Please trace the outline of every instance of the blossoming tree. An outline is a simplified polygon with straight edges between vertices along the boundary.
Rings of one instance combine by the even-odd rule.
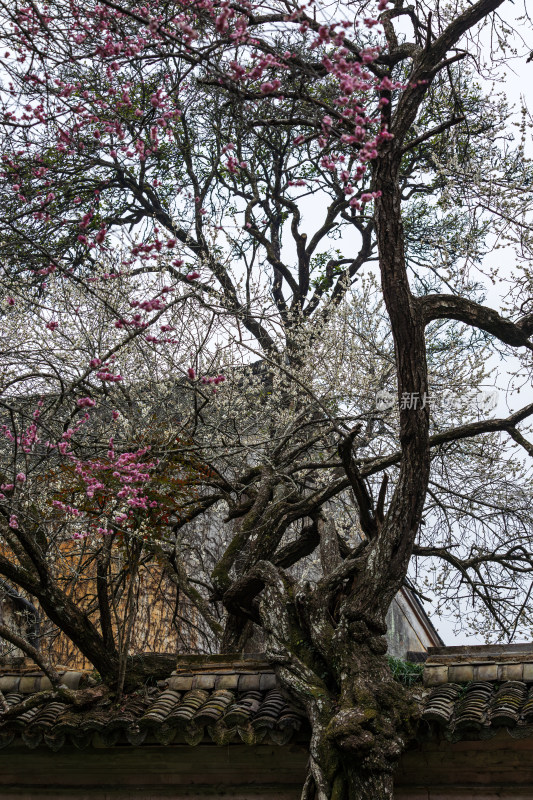
[[[61,341],[65,354],[23,353],[39,367],[23,373],[6,364],[5,398],[19,385],[25,394],[49,398],[50,381],[57,382],[54,399],[37,400],[28,424],[3,423],[10,468],[2,492],[3,535],[18,561],[0,555],[0,572],[39,601],[50,620],[75,641],[110,684],[123,685],[129,662],[112,650],[105,544],[94,554],[102,570],[96,624],[60,591],[50,571],[50,530],[31,520],[25,459],[67,459],[84,499],[57,497],[53,509],[78,537],[78,515],[91,518],[98,541],[114,541],[125,523],[132,543],[161,526],[165,541],[145,540],[135,559],[155,557],[197,608],[225,651],[243,646],[242,632],[260,626],[281,680],[306,708],[312,727],[309,774],[302,798],[392,798],[392,774],[416,713],[407,691],[393,680],[386,661],[385,615],[415,558],[438,558],[465,583],[506,636],[527,620],[521,599],[509,605],[496,587],[511,584],[520,592],[531,565],[528,470],[505,454],[508,441],[530,456],[533,448],[520,427],[533,411],[528,405],[500,418],[472,414],[472,404],[432,413],[434,391],[483,382],[479,361],[483,339],[523,359],[519,369],[531,374],[531,273],[521,265],[530,252],[527,212],[530,171],[522,142],[501,146],[507,112],[502,102],[487,100],[472,80],[483,35],[505,43],[498,15],[506,0],[484,0],[428,8],[426,3],[299,4],[210,1],[138,5],[108,0],[83,6],[58,0],[48,4],[2,4],[9,27],[4,37],[2,236],[6,313],[34,315],[46,335]],[[117,367],[137,345],[141,359],[170,363],[194,399],[172,433],[185,443],[174,462],[168,436],[154,454],[133,437],[101,443],[95,431],[118,420],[92,415],[121,393],[125,375]],[[219,541],[204,560],[210,576],[196,585],[180,549],[182,531],[197,532],[198,519],[221,506],[227,512]],[[482,256],[503,241],[516,246],[516,263],[503,275],[511,284],[507,309],[494,310],[481,298]],[[193,468],[195,489],[170,509],[169,492],[152,488],[158,469],[179,472],[186,462]],[[299,582],[292,568],[320,546],[321,567],[313,582]],[[336,497],[357,517],[360,536],[342,535]],[[49,293],[56,281],[75,288],[81,299],[58,307]],[[222,381],[245,351],[260,361]],[[391,391],[398,401],[377,407],[370,395]],[[499,501],[490,522],[485,512],[496,489]],[[469,534],[456,549],[455,526]],[[50,435],[39,434],[45,408]],[[9,415],[24,413],[6,400]]]

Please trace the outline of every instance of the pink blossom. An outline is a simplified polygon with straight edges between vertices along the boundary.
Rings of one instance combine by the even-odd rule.
[[[267,94],[271,93],[275,91],[280,87],[281,83],[280,79],[275,79],[275,80],[263,83],[260,88],[261,94]]]
[[[390,90],[392,89],[394,85],[390,79],[386,76],[385,76],[379,85],[379,89],[382,90]]]
[[[26,477],[25,473],[21,472],[19,472],[16,476],[16,481],[22,483],[23,483],[26,481]]]
[[[104,241],[107,234],[107,229],[105,225],[103,225],[97,233],[95,237],[95,241],[100,244]]]
[[[231,174],[236,174],[239,165],[237,159],[236,159],[232,156],[231,155],[226,163],[228,170]]]
[[[123,380],[122,375],[115,375],[106,370],[96,372],[96,377],[103,381],[108,382],[118,382]]]
[[[54,331],[58,328],[59,324],[57,321],[51,321],[47,323],[45,327],[50,330],[53,331]]]
[[[17,517],[13,514],[10,516],[9,523],[9,527],[13,529],[18,529],[19,526]]]
[[[78,407],[82,408],[85,407],[90,408],[88,407],[93,407],[97,404],[96,403],[92,398],[88,397],[83,397],[85,398],[78,398],[77,403]]]
[[[190,380],[194,380],[196,376],[196,374],[194,368],[190,367],[187,371],[187,375]]]

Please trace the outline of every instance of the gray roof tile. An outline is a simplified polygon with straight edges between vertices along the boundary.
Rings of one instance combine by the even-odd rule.
[[[263,662],[254,663],[243,659],[234,665],[220,664],[177,671],[166,681],[124,697],[116,704],[107,696],[90,708],[75,708],[56,701],[34,707],[16,717],[0,722],[0,748],[22,743],[31,748],[46,746],[55,751],[70,743],[81,749],[89,746],[105,748],[125,742],[138,746],[146,742],[198,744],[207,737],[217,744],[224,745],[235,740],[254,745],[263,741],[283,745],[308,725],[304,713],[293,706],[280,689],[274,671]],[[510,659],[502,658],[500,652],[490,654],[491,658],[457,660],[454,650],[451,658],[440,652],[434,655],[426,666],[425,685],[432,688],[420,689],[421,721],[419,736],[432,735],[432,730],[452,740],[464,738],[488,738],[503,728],[514,736],[533,736],[533,658],[519,658],[519,652]],[[26,671],[23,675],[4,674],[0,675],[0,688],[8,705],[16,705],[32,693],[48,687],[43,685],[44,676]],[[80,686],[87,679],[81,672],[63,674],[63,682],[70,686]]]
[[[507,681],[503,683],[488,681],[476,681],[463,686],[449,683],[441,684],[434,687],[424,701],[421,719],[434,725],[448,738],[454,740],[462,738],[487,738],[494,735],[504,727],[514,736],[533,736],[533,687],[522,681]]]
[[[277,685],[275,674],[260,663],[255,673],[253,664],[239,663],[236,672],[226,669],[173,674],[167,681],[124,697],[118,704],[106,696],[89,708],[78,708],[55,701],[34,707],[16,717],[0,722],[0,748],[21,742],[31,748],[46,746],[55,752],[69,742],[81,749],[89,746],[107,748],[124,741],[136,746],[155,740],[164,745],[182,741],[195,746],[208,735],[216,744],[226,744],[237,739],[249,744],[255,744],[266,739],[272,743],[286,743],[304,724],[304,714],[291,706]],[[43,675],[25,673],[23,677],[3,675],[1,679],[9,690],[3,694],[7,704],[12,707],[41,689]],[[79,672],[62,674],[62,682],[69,686],[79,686],[84,676]]]

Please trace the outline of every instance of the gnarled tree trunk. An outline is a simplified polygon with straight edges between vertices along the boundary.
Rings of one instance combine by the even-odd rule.
[[[339,800],[392,799],[393,774],[399,758],[411,734],[417,711],[407,689],[393,678],[386,657],[385,624],[376,617],[373,622],[354,615],[349,597],[333,608],[329,582],[321,582],[314,588],[302,586],[268,562],[261,562],[256,573],[262,576],[264,587],[259,607],[263,627],[267,635],[267,654],[276,666],[276,672],[286,692],[305,709],[311,728],[309,775],[302,793],[302,800]],[[352,580],[343,562],[337,570],[337,577]],[[350,566],[357,569],[361,557]]]

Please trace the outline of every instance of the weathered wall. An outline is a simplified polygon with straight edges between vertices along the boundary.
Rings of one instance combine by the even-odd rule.
[[[533,796],[533,738],[514,739],[503,728],[500,734],[488,740],[451,742],[443,740],[426,742],[418,748],[405,753],[396,775],[396,800],[531,800]]]
[[[124,746],[80,751],[73,747],[64,747],[55,754],[45,746],[34,749],[10,747],[0,751],[0,797],[4,800],[39,800],[52,797],[68,800],[128,800],[133,797],[148,800],[166,800],[170,797],[191,800],[222,797],[237,800],[299,800],[309,754],[305,745],[271,746],[267,745],[254,747],[239,745],[221,747],[211,744],[193,747],[187,745],[166,747],[145,745],[139,748]]]
[[[533,796],[533,787],[525,790],[516,790],[512,789],[508,790],[504,788],[493,791],[482,789],[477,790],[470,787],[458,787],[455,789],[445,789],[441,788],[426,790],[426,789],[410,791],[406,793],[400,791],[395,794],[395,800],[530,800]]]
[[[10,628],[16,633],[20,633],[24,635],[25,631],[23,616],[15,607],[12,601],[3,591],[0,586],[0,623]],[[7,663],[13,660],[22,659],[24,655],[21,650],[0,637],[0,663]]]
[[[93,748],[81,751],[67,745],[55,753],[43,746],[33,750],[24,747],[0,749],[0,797],[4,800],[43,800],[48,797],[66,800],[128,800],[135,798],[146,800],[199,800],[207,797],[240,800],[299,800],[308,757],[306,742],[281,747],[268,745],[255,746],[231,745],[222,748],[212,744],[168,746],[146,744],[141,747],[122,746]],[[515,740],[503,731],[495,738],[483,741],[462,742],[430,741],[405,754],[396,775],[396,800],[533,800],[533,739]]]
[[[177,607],[175,600],[176,592],[169,579],[161,576],[158,570],[149,565],[141,570],[136,592],[137,611],[130,643],[130,653],[157,651],[161,653],[196,652],[198,645],[197,633],[198,617],[196,610],[191,607],[187,598],[181,597]],[[92,666],[67,636],[57,631],[52,625],[46,624],[50,635],[39,639],[40,648],[54,664],[74,669],[91,670]],[[7,595],[0,584],[0,621],[25,636],[29,633],[32,622],[22,606]],[[85,573],[84,580],[74,581],[68,591],[79,607],[83,608],[94,599],[95,588],[94,565]],[[66,549],[73,544],[69,542],[64,544],[63,567],[66,574],[77,575],[77,551]],[[0,637],[0,658],[24,658],[23,653]],[[119,613],[123,610],[126,592],[118,603]]]
[[[443,644],[438,634],[432,626],[423,609],[408,589],[402,589],[398,594],[392,604],[387,616],[389,654],[397,658],[406,659],[408,653],[424,653],[431,646],[438,646]]]

